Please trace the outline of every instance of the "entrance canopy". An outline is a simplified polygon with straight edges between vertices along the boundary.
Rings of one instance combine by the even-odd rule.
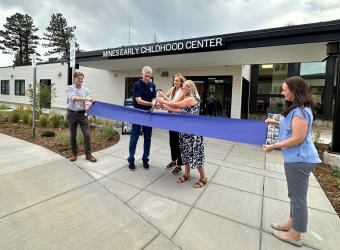
[[[139,69],[146,65],[153,66],[159,68],[170,68],[220,66],[223,65],[236,65],[259,64],[274,63],[278,62],[283,63],[304,62],[313,61],[322,61],[326,56],[326,47],[327,43],[323,42],[318,43],[299,44],[279,46],[263,47],[243,49],[228,50],[207,52],[182,54],[168,55],[128,58],[122,58],[111,60],[104,60],[97,58],[94,61],[93,58],[84,60],[79,58],[78,63],[83,66],[100,69],[111,70],[128,70]]]
[[[77,53],[76,58],[78,64],[83,66],[100,69],[113,70],[122,70],[139,69],[146,65],[150,65],[158,68],[199,67],[229,65],[266,64],[267,63],[289,63],[298,62],[321,61],[327,57],[327,43],[340,41],[340,20],[333,21],[276,28],[205,37],[149,44],[126,46],[116,48]]]

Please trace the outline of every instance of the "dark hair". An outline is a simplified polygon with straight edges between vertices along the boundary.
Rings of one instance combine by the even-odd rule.
[[[283,113],[284,116],[287,116],[291,110],[295,108],[299,108],[310,107],[313,112],[314,107],[311,95],[309,89],[309,88],[306,82],[302,77],[298,76],[294,76],[288,78],[283,82],[287,84],[289,90],[293,93],[294,97],[293,101],[286,101],[285,109]],[[314,117],[316,116],[313,113]]]

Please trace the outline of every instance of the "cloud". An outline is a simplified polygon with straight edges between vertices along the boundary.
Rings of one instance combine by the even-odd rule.
[[[117,47],[129,44],[129,22],[130,24],[130,44],[140,44],[153,42],[155,38],[159,41],[165,41],[245,31],[283,26],[290,24],[299,24],[339,19],[338,14],[340,10],[340,2],[336,0],[307,0],[295,1],[278,0],[274,1],[256,0],[212,0],[208,1],[198,0],[174,0],[170,1],[164,0],[117,0],[113,1],[105,0],[75,0],[71,1],[67,0],[54,1],[50,0],[2,0],[0,4],[0,30],[5,22],[5,18],[17,12],[32,15],[35,24],[39,29],[39,35],[42,36],[49,23],[51,14],[60,12],[67,20],[69,26],[77,26],[75,33],[81,48],[87,50],[93,50]],[[1,56],[0,65],[8,65]]]

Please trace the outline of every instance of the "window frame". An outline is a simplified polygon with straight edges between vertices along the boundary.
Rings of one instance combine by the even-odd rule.
[[[25,88],[25,80],[23,79],[16,79],[14,82],[15,91],[14,91],[16,96],[25,96],[26,89]],[[23,93],[21,92],[22,88],[21,86],[23,83]],[[20,86],[18,90],[17,86],[17,83],[21,83],[19,84],[18,85]]]
[[[10,80],[1,80],[1,95],[10,95]],[[6,87],[3,87],[3,85],[6,85]]]

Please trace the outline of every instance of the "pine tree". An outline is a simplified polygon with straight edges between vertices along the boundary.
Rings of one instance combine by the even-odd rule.
[[[25,15],[18,13],[6,18],[7,22],[3,25],[5,30],[0,30],[0,50],[3,50],[3,53],[11,54],[15,54],[14,65],[23,65],[31,63],[31,55],[36,52],[37,45],[39,45],[39,37],[35,34],[39,29],[33,25],[33,21],[32,17],[26,14]]]
[[[46,29],[47,31],[44,35],[44,40],[46,40],[49,42],[47,44],[43,44],[44,47],[53,48],[44,55],[49,56],[57,54],[61,55],[61,56],[69,52],[71,39],[74,37],[74,32],[77,26],[68,27],[66,17],[65,19],[60,12],[56,14],[52,14],[51,19],[49,25]],[[79,51],[79,44],[76,44],[76,46]],[[51,60],[55,60],[54,56]]]

